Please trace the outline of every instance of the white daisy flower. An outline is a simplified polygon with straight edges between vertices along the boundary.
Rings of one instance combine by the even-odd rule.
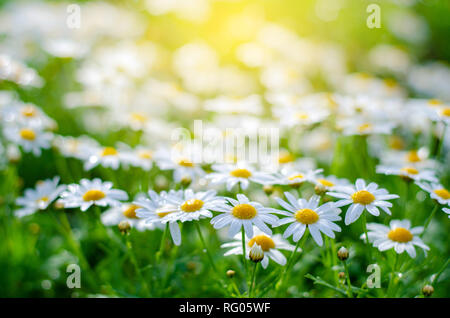
[[[211,184],[226,184],[226,190],[231,191],[234,186],[238,184],[240,185],[241,189],[245,190],[248,188],[250,181],[261,184],[271,184],[274,180],[273,176],[269,173],[257,171],[251,166],[244,162],[239,162],[236,164],[216,164],[212,165],[212,169],[216,172],[211,173],[206,176],[207,179],[211,179]]]
[[[183,194],[183,190],[176,191],[171,189],[168,193],[163,191],[159,194],[152,190],[148,190],[148,197],[141,197],[132,203],[140,207],[136,211],[137,217],[143,219],[146,224],[154,225],[159,228],[164,228],[167,223],[169,224],[169,230],[173,241],[175,245],[181,245],[181,232],[176,219],[171,218],[171,214],[177,211],[177,207],[175,205],[168,203],[166,199],[168,195],[181,198]]]
[[[151,169],[153,165],[154,157],[153,151],[145,147],[139,146],[138,147],[127,152],[125,160],[126,163],[134,167],[138,167],[146,171],[152,170]]]
[[[20,217],[32,214],[39,210],[45,210],[59,195],[67,187],[64,185],[58,185],[59,181],[59,177],[55,177],[52,179],[48,179],[37,183],[35,189],[26,189],[23,197],[19,197],[16,201],[17,206],[18,205],[22,207],[14,212],[15,216]]]
[[[56,126],[55,122],[46,115],[40,108],[33,104],[29,103],[21,103],[15,104],[9,107],[5,107],[0,114],[5,121],[11,123],[17,123],[21,125],[40,129],[53,128]]]
[[[113,226],[118,224],[123,221],[127,221],[131,227],[135,228],[139,231],[151,230],[155,229],[155,224],[150,223],[146,223],[144,219],[138,218],[136,210],[142,207],[133,203],[124,203],[119,206],[115,206],[107,210],[101,215],[101,219],[102,223],[106,226]],[[136,200],[143,197],[143,195],[137,195]]]
[[[273,174],[274,179],[271,184],[284,185],[291,185],[293,186],[302,184],[304,182],[309,182],[314,183],[317,178],[317,175],[323,171],[323,169],[309,170],[301,170],[295,169],[291,168],[287,168],[283,169],[278,173]]]
[[[14,125],[5,125],[3,132],[6,139],[22,147],[25,152],[32,152],[36,156],[41,156],[42,149],[46,149],[50,148],[52,137],[53,139],[53,134],[49,132],[46,132],[40,129],[24,126],[18,125],[12,124]]]
[[[193,181],[198,177],[202,177],[205,173],[198,163],[187,156],[179,155],[171,155],[169,151],[159,150],[155,155],[155,160],[158,166],[162,170],[173,170],[173,177],[176,182],[179,182],[186,178],[187,178]]]
[[[386,134],[390,134],[395,126],[391,122],[384,120],[376,120],[369,121],[364,118],[352,117],[343,120],[338,123],[338,127],[343,130],[343,135],[363,135]]]
[[[98,143],[93,139],[87,136],[72,137],[70,136],[56,136],[53,143],[55,147],[56,147],[63,156],[68,157],[75,158],[80,160],[84,160],[89,152],[93,147],[99,147]]]
[[[340,232],[341,228],[333,222],[341,220],[339,214],[341,210],[335,206],[334,202],[329,202],[320,206],[319,207],[320,197],[315,195],[308,200],[295,198],[290,192],[284,192],[288,202],[276,197],[276,200],[282,207],[288,211],[285,215],[289,217],[281,219],[278,223],[278,226],[290,223],[283,235],[284,239],[292,235],[294,242],[298,242],[302,237],[305,232],[306,228],[308,228],[314,240],[319,246],[323,245],[322,233],[331,238],[335,238],[334,231]]]
[[[100,165],[106,168],[110,168],[116,170],[119,168],[120,164],[126,161],[126,152],[118,149],[114,147],[93,146],[86,149],[87,150],[86,159],[84,165],[84,169],[88,171],[99,165]]]
[[[373,182],[367,185],[363,179],[356,179],[356,186],[341,187],[335,190],[337,192],[328,192],[328,195],[341,199],[335,203],[336,207],[340,207],[350,205],[346,213],[345,220],[345,224],[348,225],[356,221],[365,209],[374,216],[378,216],[380,213],[378,207],[391,216],[391,213],[389,209],[393,204],[385,200],[389,200],[399,198],[399,196],[394,194],[390,194],[384,189],[378,188],[377,184]]]
[[[409,167],[425,169],[423,168],[433,168],[437,166],[437,162],[434,160],[429,158],[429,150],[426,148],[421,148],[419,149],[414,149],[406,151],[394,150],[388,151],[381,156],[381,161],[383,165],[388,165]]]
[[[376,172],[381,174],[390,175],[395,175],[400,176],[407,179],[417,181],[424,181],[437,182],[438,180],[435,175],[434,171],[430,170],[424,170],[416,168],[412,166],[403,166],[405,167],[394,166],[378,165],[376,168]]]
[[[449,219],[450,217],[450,209],[448,208],[443,208],[443,212],[444,212],[448,214],[449,214]]]
[[[325,121],[330,115],[330,111],[324,108],[319,108],[316,106],[313,107],[277,108],[274,109],[274,115],[280,119],[280,125],[290,127],[295,126],[308,126]]]
[[[107,206],[121,206],[121,201],[127,200],[128,196],[126,192],[118,189],[112,189],[112,182],[103,182],[98,177],[92,180],[82,179],[79,184],[74,184],[68,185],[68,189],[61,194],[61,202],[65,208],[80,208],[83,212],[90,208],[93,205],[104,207]]]
[[[199,192],[195,193],[192,189],[186,189],[181,195],[169,193],[165,198],[168,204],[175,207],[175,212],[172,207],[167,209],[167,212],[172,212],[169,219],[183,222],[197,220],[203,218],[210,218],[213,216],[212,211],[214,211],[217,205],[223,205],[225,202],[223,197],[216,197],[216,190],[209,190],[205,192]],[[165,211],[163,207],[161,211]]]
[[[319,175],[318,175],[313,178],[311,178],[315,185],[325,190],[326,191],[331,191],[339,187],[345,186],[349,186],[350,182],[346,179],[342,178],[337,178],[336,176],[332,175],[325,176],[321,174]]]
[[[215,210],[223,213],[213,218],[211,221],[215,229],[219,229],[229,225],[229,229],[228,233],[231,238],[238,233],[241,229],[243,227],[247,236],[249,237],[253,237],[253,225],[254,225],[266,234],[271,235],[273,231],[265,224],[267,223],[273,226],[278,223],[278,218],[270,213],[283,213],[275,209],[263,207],[260,203],[250,201],[244,194],[237,194],[237,200],[230,198],[225,198],[230,204],[219,204],[215,206]]]
[[[249,254],[250,250],[255,244],[260,246],[264,253],[264,257],[261,262],[262,268],[267,268],[270,259],[283,266],[286,265],[286,257],[278,250],[294,251],[295,247],[283,238],[280,234],[276,234],[269,236],[265,234],[254,226],[254,235],[251,239],[246,236],[245,238],[246,250],[246,258],[249,259]],[[221,245],[221,248],[229,248],[231,249],[224,253],[224,256],[233,255],[242,255],[243,253],[241,235],[239,234],[235,234],[233,242],[226,243]],[[301,252],[300,248],[297,252]]]
[[[426,252],[430,248],[417,236],[423,232],[424,227],[417,227],[411,228],[411,222],[408,220],[392,220],[388,226],[375,223],[370,223],[367,225],[368,231],[368,237],[370,242],[381,251],[385,251],[394,247],[395,252],[399,254],[403,253],[405,251],[409,254],[411,258],[416,258],[416,251],[414,246],[417,246],[421,248]],[[366,239],[365,233],[361,235],[361,239]]]
[[[444,186],[439,183],[420,183],[420,182],[416,184],[428,193],[429,193],[431,198],[437,200],[440,204],[445,205],[450,205],[450,191],[445,188]]]

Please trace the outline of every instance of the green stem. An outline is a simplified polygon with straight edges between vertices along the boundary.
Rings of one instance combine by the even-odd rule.
[[[399,254],[395,252],[395,259],[393,268],[390,277],[391,275],[391,278],[388,287],[387,292],[387,296],[391,296],[393,286],[395,285],[394,283],[395,277],[395,273],[397,266],[399,255]]]
[[[247,277],[248,270],[247,266],[246,251],[245,233],[244,229],[242,226],[241,235],[242,233],[241,239],[242,237],[242,248],[243,252],[242,256],[245,272]]]
[[[439,207],[439,205],[437,202],[436,204],[427,220],[426,221],[424,227],[424,231],[425,231],[430,223]]]
[[[439,141],[437,152],[436,158],[437,157],[439,159],[441,155],[442,150],[444,142],[446,130],[447,130],[447,126],[448,125],[444,124],[443,133]]]
[[[139,279],[142,283],[143,289],[147,297],[150,297],[150,294],[148,286],[145,279],[144,278],[138,264],[132,245],[127,233],[126,236],[126,244],[130,258],[131,261],[139,278]]]
[[[364,211],[363,214],[363,227],[365,235],[365,241],[367,245],[367,249],[369,254],[369,259],[371,262],[372,258],[371,247],[369,241],[368,233],[367,228],[367,211]]]
[[[252,293],[254,288],[255,280],[257,270],[257,266],[258,264],[256,261],[254,264],[252,276],[251,280],[251,284],[249,290],[249,297],[252,298],[253,293]]]
[[[439,278],[442,273],[447,267],[449,263],[450,259],[447,259],[447,260],[444,265],[443,265],[439,271],[435,276],[432,282],[430,283],[433,285],[435,285],[438,281]]]
[[[349,298],[353,298],[353,294],[351,290],[352,288],[350,277],[348,269],[348,266],[346,261],[343,261],[345,272],[347,283],[347,294]]]
[[[166,223],[166,226],[163,233],[160,244],[160,247],[157,253],[156,254],[156,263],[157,265],[160,261],[160,259],[164,250],[164,248],[169,227],[169,223]]]
[[[204,248],[206,251],[208,258],[210,262],[211,266],[216,273],[218,273],[217,268],[211,255],[208,249],[205,241],[201,232],[200,226],[199,226],[198,222],[194,222],[199,236]]]
[[[295,254],[296,254],[298,249],[304,245],[307,239],[308,233],[309,235],[309,230],[307,229],[306,228],[303,238],[298,241],[294,250],[291,254],[288,260],[285,268],[281,275],[280,281],[276,284],[276,288],[275,290],[277,291],[283,286],[285,278],[287,275],[290,269],[294,259]]]

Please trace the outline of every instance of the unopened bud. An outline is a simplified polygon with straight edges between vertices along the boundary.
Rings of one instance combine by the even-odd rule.
[[[274,187],[271,185],[265,185],[264,184],[263,189],[266,194],[266,195],[270,196],[274,191]]]
[[[128,234],[131,228],[131,226],[129,222],[125,220],[123,221],[121,221],[118,225],[119,231],[123,234]]]
[[[226,274],[229,278],[233,278],[235,275],[235,271],[233,270],[228,270],[226,273]]]
[[[54,204],[54,208],[57,209],[64,209],[64,204],[62,200],[60,199],[58,199]]]
[[[345,277],[345,273],[343,272],[339,272],[338,275],[339,279],[344,279]]]
[[[20,150],[16,145],[12,145],[12,144],[8,146],[6,150],[6,156],[9,162],[9,163],[13,164],[18,163],[21,159],[21,154]]]
[[[344,247],[342,247],[338,250],[337,254],[338,258],[342,261],[344,261],[348,259],[349,257],[349,251]]]
[[[187,187],[191,184],[192,180],[190,177],[183,177],[180,182],[183,187]]]
[[[326,193],[326,189],[327,190],[325,186],[319,183],[319,184],[316,185],[314,189],[316,194],[320,196],[321,196]]]
[[[429,297],[434,293],[434,289],[433,286],[429,285],[425,285],[422,289],[422,292],[424,296]]]
[[[253,244],[253,245],[249,252],[249,259],[256,263],[261,262],[264,257],[264,253],[261,247],[257,244]]]

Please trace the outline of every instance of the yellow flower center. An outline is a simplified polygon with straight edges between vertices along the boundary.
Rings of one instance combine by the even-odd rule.
[[[293,176],[288,177],[288,180],[293,181],[296,179],[300,179],[304,178],[304,175],[299,173],[300,174],[291,175]]]
[[[261,247],[264,252],[266,252],[270,250],[271,248],[275,248],[275,242],[269,237],[265,235],[256,235],[248,242],[248,246],[251,247],[255,244],[255,243]]]
[[[31,129],[25,128],[20,130],[20,134],[21,138],[27,140],[31,141],[35,140],[36,136],[35,132]]]
[[[404,143],[403,139],[397,136],[390,136],[389,139],[389,146],[391,149],[400,150],[404,148]]]
[[[443,102],[437,99],[431,99],[428,101],[428,105],[433,107],[436,106],[443,104],[441,103]]]
[[[114,156],[118,154],[117,150],[115,148],[111,147],[105,147],[102,152],[102,156]]]
[[[134,121],[138,122],[142,124],[148,121],[148,117],[140,113],[136,113],[134,112],[130,114],[131,119]]]
[[[437,189],[433,191],[434,193],[443,199],[446,200],[450,199],[450,192],[447,190],[443,188],[441,189]]]
[[[153,157],[153,153],[150,151],[142,150],[138,152],[138,157],[142,159],[151,159]]]
[[[388,234],[388,238],[393,241],[397,242],[404,243],[411,241],[413,238],[413,237],[412,233],[408,230],[404,228],[400,228],[400,227],[390,231]]]
[[[442,115],[446,117],[450,117],[450,108],[448,107],[444,108],[442,111]]]
[[[416,169],[412,167],[404,167],[406,168],[402,168],[401,171],[406,172],[406,173],[415,175],[419,173],[420,172]]]
[[[384,79],[384,81],[385,85],[389,88],[394,88],[398,85],[396,81],[393,79],[391,79],[387,78],[389,79]]]
[[[88,190],[82,197],[84,201],[95,201],[103,199],[105,197],[105,193],[104,192],[100,190],[92,189],[93,190]]]
[[[178,163],[180,166],[187,167],[193,167],[194,165],[190,160],[186,159],[182,159],[178,161]]]
[[[26,117],[34,117],[37,113],[35,107],[31,106],[27,106],[22,109],[21,114]]]
[[[132,204],[131,203],[123,212],[123,214],[126,218],[135,219],[137,218],[136,211],[139,207],[139,206]]]
[[[371,203],[375,200],[375,196],[371,193],[365,190],[362,190],[355,192],[351,197],[354,203],[358,203],[363,205],[367,205]]]
[[[252,175],[250,171],[246,169],[236,169],[230,172],[231,177],[232,176],[238,178],[248,178]]]
[[[412,162],[420,162],[421,160],[417,152],[418,151],[412,150],[407,153],[407,161]]]
[[[279,156],[278,161],[280,164],[284,164],[287,163],[292,162],[294,161],[294,157],[289,153],[284,153]]]
[[[36,201],[38,202],[48,202],[49,200],[50,199],[46,196],[45,196],[41,197],[41,198]]]
[[[204,203],[202,200],[196,199],[192,199],[185,201],[181,206],[181,210],[185,212],[194,212],[199,210],[203,207]]]
[[[363,124],[358,127],[358,131],[362,133],[363,133],[372,128],[373,127],[372,124],[368,123],[365,123]]]
[[[172,211],[164,212],[159,212],[157,211],[166,210],[167,206],[165,206],[160,208],[159,207],[156,211],[156,214],[161,218],[162,218],[170,214],[171,212],[172,214]]]
[[[334,183],[325,179],[318,179],[317,181],[323,185],[323,186],[330,187],[334,186]]]
[[[309,117],[310,116],[306,113],[297,113],[296,115],[297,119],[302,120],[307,120]]]
[[[301,209],[296,212],[295,215],[296,220],[301,223],[306,225],[313,224],[317,222],[319,218],[319,216],[314,210],[310,209]]]
[[[246,220],[254,218],[257,214],[257,211],[252,205],[248,204],[239,204],[232,208],[232,215],[237,218]]]

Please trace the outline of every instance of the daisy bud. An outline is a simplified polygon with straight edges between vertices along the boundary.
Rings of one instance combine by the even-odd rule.
[[[131,228],[131,226],[129,222],[127,221],[121,221],[118,225],[119,231],[123,234],[128,234]]]
[[[197,264],[196,263],[191,261],[192,262],[188,262],[186,265],[187,269],[190,271],[195,271],[197,267]]]
[[[228,270],[226,273],[226,274],[229,278],[233,278],[235,275],[235,271],[233,270]]]
[[[346,261],[347,260],[349,256],[349,251],[344,247],[342,247],[338,250],[337,254],[338,258],[342,261]]]
[[[424,296],[429,297],[434,293],[434,289],[433,286],[429,285],[425,285],[422,289],[422,292]]]
[[[321,184],[317,184],[314,189],[316,194],[320,196],[324,194],[325,194],[326,190],[326,187],[325,186]]]
[[[261,247],[257,244],[253,244],[253,245],[249,252],[249,257],[252,261],[256,263],[261,262],[264,257],[264,253]]]
[[[6,156],[10,164],[18,163],[21,159],[21,153],[18,147],[14,145],[9,145],[6,150]]]
[[[182,186],[186,188],[187,187],[191,184],[192,180],[190,177],[183,177],[180,182]]]
[[[64,202],[63,204],[62,200],[58,199],[60,200],[57,200],[54,204],[54,208],[57,209],[64,209]]]
[[[345,273],[343,272],[339,272],[338,275],[339,279],[344,279],[345,277]]]
[[[266,194],[266,195],[270,196],[274,191],[274,187],[271,185],[265,185],[264,184],[263,189]]]

